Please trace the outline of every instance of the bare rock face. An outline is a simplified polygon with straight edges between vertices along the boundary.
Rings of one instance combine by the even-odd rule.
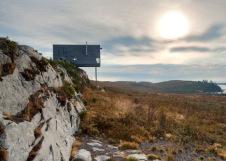
[[[54,68],[36,51],[32,48],[27,46],[16,46],[8,40],[0,39],[0,160],[5,161],[69,161],[72,145],[74,141],[74,134],[78,132],[79,122],[80,124],[79,114],[85,110],[85,108],[78,94],[74,91],[74,96],[71,98],[66,97],[61,89],[65,82],[73,83],[63,67]],[[6,66],[14,68],[6,68],[5,64],[11,64]],[[8,49],[13,46],[12,50]],[[64,77],[61,76],[63,72]]]

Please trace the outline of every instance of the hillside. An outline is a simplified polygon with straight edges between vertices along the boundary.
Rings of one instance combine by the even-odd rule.
[[[204,82],[187,82],[175,81],[155,84],[147,83],[124,82],[110,83],[110,88],[100,88],[92,85],[84,71],[64,61],[55,61],[46,59],[39,53],[31,47],[22,45],[4,38],[0,38],[0,161],[169,161],[226,160],[226,137],[225,133],[226,125],[226,97],[220,96],[187,94],[149,93],[149,87],[156,91],[164,90],[168,92],[177,87],[182,88],[186,87],[188,92],[200,90],[204,92],[216,90],[216,84]],[[133,90],[129,89],[134,86]]]
[[[215,93],[222,92],[222,89],[216,84],[212,82],[202,81],[184,81],[174,80],[172,81],[162,82],[158,83],[142,82],[126,82],[121,81],[115,82],[99,82],[100,86],[105,87],[111,88],[111,87],[125,90],[129,90],[143,92],[153,92],[172,93],[183,93],[198,94],[211,93]]]

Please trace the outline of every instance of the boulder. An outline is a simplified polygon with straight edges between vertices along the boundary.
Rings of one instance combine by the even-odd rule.
[[[110,157],[106,155],[100,155],[94,158],[96,159],[94,160],[99,161],[108,161],[106,160],[110,159]]]
[[[132,158],[136,159],[140,161],[147,161],[148,160],[146,155],[144,154],[131,154],[130,156],[129,154],[127,158]]]
[[[77,160],[86,161],[92,161],[91,153],[85,149],[80,149],[77,154],[75,158],[75,161]]]

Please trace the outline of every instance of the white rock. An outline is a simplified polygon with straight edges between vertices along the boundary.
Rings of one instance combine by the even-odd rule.
[[[11,60],[7,55],[3,54],[1,50],[0,51],[0,65],[6,64],[7,63],[11,63]]]
[[[8,75],[4,77],[2,82],[0,82],[0,111],[4,112],[8,112],[12,114],[13,115],[23,110],[26,106],[28,102],[29,97],[42,87],[38,84],[40,83],[29,81],[30,82],[26,81],[22,80],[22,79],[17,68],[13,71],[15,72],[11,75]]]
[[[99,161],[105,161],[109,159],[110,159],[110,157],[106,155],[100,155],[94,158],[96,159],[94,160]]]
[[[39,113],[35,114],[30,122],[26,121],[18,123],[4,119],[2,113],[6,112],[12,115],[15,115],[24,110],[24,109],[29,101],[29,97],[36,92],[41,89],[41,84],[45,84],[49,87],[59,87],[63,85],[63,81],[60,75],[60,72],[54,69],[49,65],[46,72],[36,75],[35,79],[31,81],[26,81],[19,73],[25,71],[23,70],[29,68],[32,70],[31,66],[35,66],[35,64],[31,61],[30,56],[35,56],[39,61],[42,57],[34,49],[26,46],[20,47],[19,55],[15,61],[16,67],[13,74],[4,76],[0,82],[0,125],[4,127],[4,132],[0,137],[0,145],[7,149],[9,158],[8,161],[27,161],[30,152],[41,139],[44,138],[40,147],[33,161],[61,161],[59,160],[69,161],[71,151],[71,147],[74,141],[74,135],[78,130],[80,121],[78,112],[86,110],[81,99],[78,97],[68,104],[72,104],[70,111],[66,106],[63,107],[59,104],[55,94],[51,93],[44,101],[44,107]],[[0,51],[0,64],[4,64],[11,61],[11,60]],[[41,131],[41,136],[35,139],[34,133],[35,129],[43,124]],[[91,155],[88,151],[87,161],[91,161]],[[70,81],[69,75],[65,74],[65,80]]]
[[[123,157],[125,156],[125,153],[122,151],[116,151],[114,154],[114,156]]]
[[[74,139],[73,135],[78,129],[78,115],[74,108],[69,112],[66,107],[60,107],[55,95],[53,93],[53,96],[46,100],[44,103],[45,108],[42,109],[43,116],[43,120],[45,123],[41,130],[44,138],[40,149],[35,157],[34,161],[44,160],[45,161],[52,161],[54,157],[56,161],[61,159],[60,158],[64,159],[65,161],[69,160],[71,149],[72,143],[73,145]],[[35,141],[34,130],[40,123],[41,116],[38,112],[33,118],[31,122],[24,121],[18,124],[11,121],[5,120],[4,119],[2,114],[0,114],[0,123],[5,126],[4,133],[5,137],[0,137],[0,144],[4,147],[8,149],[9,157],[9,161],[26,161],[29,154],[32,149],[36,144],[38,140]]]
[[[144,154],[132,154],[127,156],[129,157],[127,158],[134,158],[140,161],[144,161],[148,160],[146,155]]]
[[[131,154],[137,154],[142,152],[139,150],[127,150],[124,152]]]
[[[35,138],[34,137],[34,131],[33,133],[34,126],[32,123],[28,122],[23,122],[19,124],[17,124],[11,121],[7,121],[8,123],[6,124],[9,124],[5,126],[4,133],[5,137],[3,138],[1,138],[1,146],[3,143],[3,147],[4,147],[8,150],[9,160],[10,161],[26,161],[30,151],[32,149],[31,145]],[[4,124],[3,118],[0,118],[0,122]]]
[[[77,154],[75,159],[79,159],[83,161],[91,161],[92,160],[91,155],[91,153],[85,149],[80,149]]]
[[[15,61],[16,67],[13,73],[14,74],[7,75],[1,78],[4,80],[0,82],[0,111],[4,112],[8,112],[12,114],[13,115],[23,110],[28,102],[29,97],[41,88],[41,84],[45,84],[49,86],[50,87],[61,87],[63,84],[60,74],[56,71],[50,66],[48,66],[47,71],[42,73],[43,74],[36,75],[34,81],[27,81],[22,77],[20,73],[24,71],[24,69],[32,69],[30,64],[34,64],[31,60],[28,54],[24,52],[23,51]],[[0,54],[0,58],[4,58],[4,63],[1,59],[0,63],[3,64],[8,62],[7,56],[4,56],[4,54]],[[36,53],[38,59],[40,55]],[[82,106],[78,107],[82,110]],[[34,56],[35,52],[31,54]],[[34,50],[32,49],[28,48],[30,49],[28,50]],[[66,78],[69,79],[71,78]]]
[[[42,144],[42,148],[39,151],[39,152],[34,161],[45,160],[52,160],[50,159],[44,159],[48,157],[47,156],[51,155],[52,158],[62,158],[67,161],[69,160],[71,149],[71,147],[74,141],[73,135],[78,129],[78,125],[76,120],[79,119],[75,109],[73,109],[69,112],[68,112],[66,107],[60,107],[56,98],[54,94],[53,96],[48,99],[44,104],[45,108],[42,109],[43,113],[44,120],[48,121],[43,128],[43,133],[44,139]],[[50,148],[51,146],[52,150],[51,152]]]
[[[102,144],[102,142],[98,140],[93,139],[90,141]]]
[[[109,148],[114,150],[118,150],[118,147],[111,145],[107,145],[108,147]]]
[[[95,142],[86,143],[90,146],[101,147],[102,147],[102,144]]]
[[[97,151],[101,152],[105,151],[105,150],[101,148],[93,147],[92,150],[96,152]]]

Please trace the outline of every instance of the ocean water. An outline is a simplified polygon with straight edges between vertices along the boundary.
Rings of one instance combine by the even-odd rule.
[[[225,94],[226,92],[226,85],[219,85],[224,91]]]

